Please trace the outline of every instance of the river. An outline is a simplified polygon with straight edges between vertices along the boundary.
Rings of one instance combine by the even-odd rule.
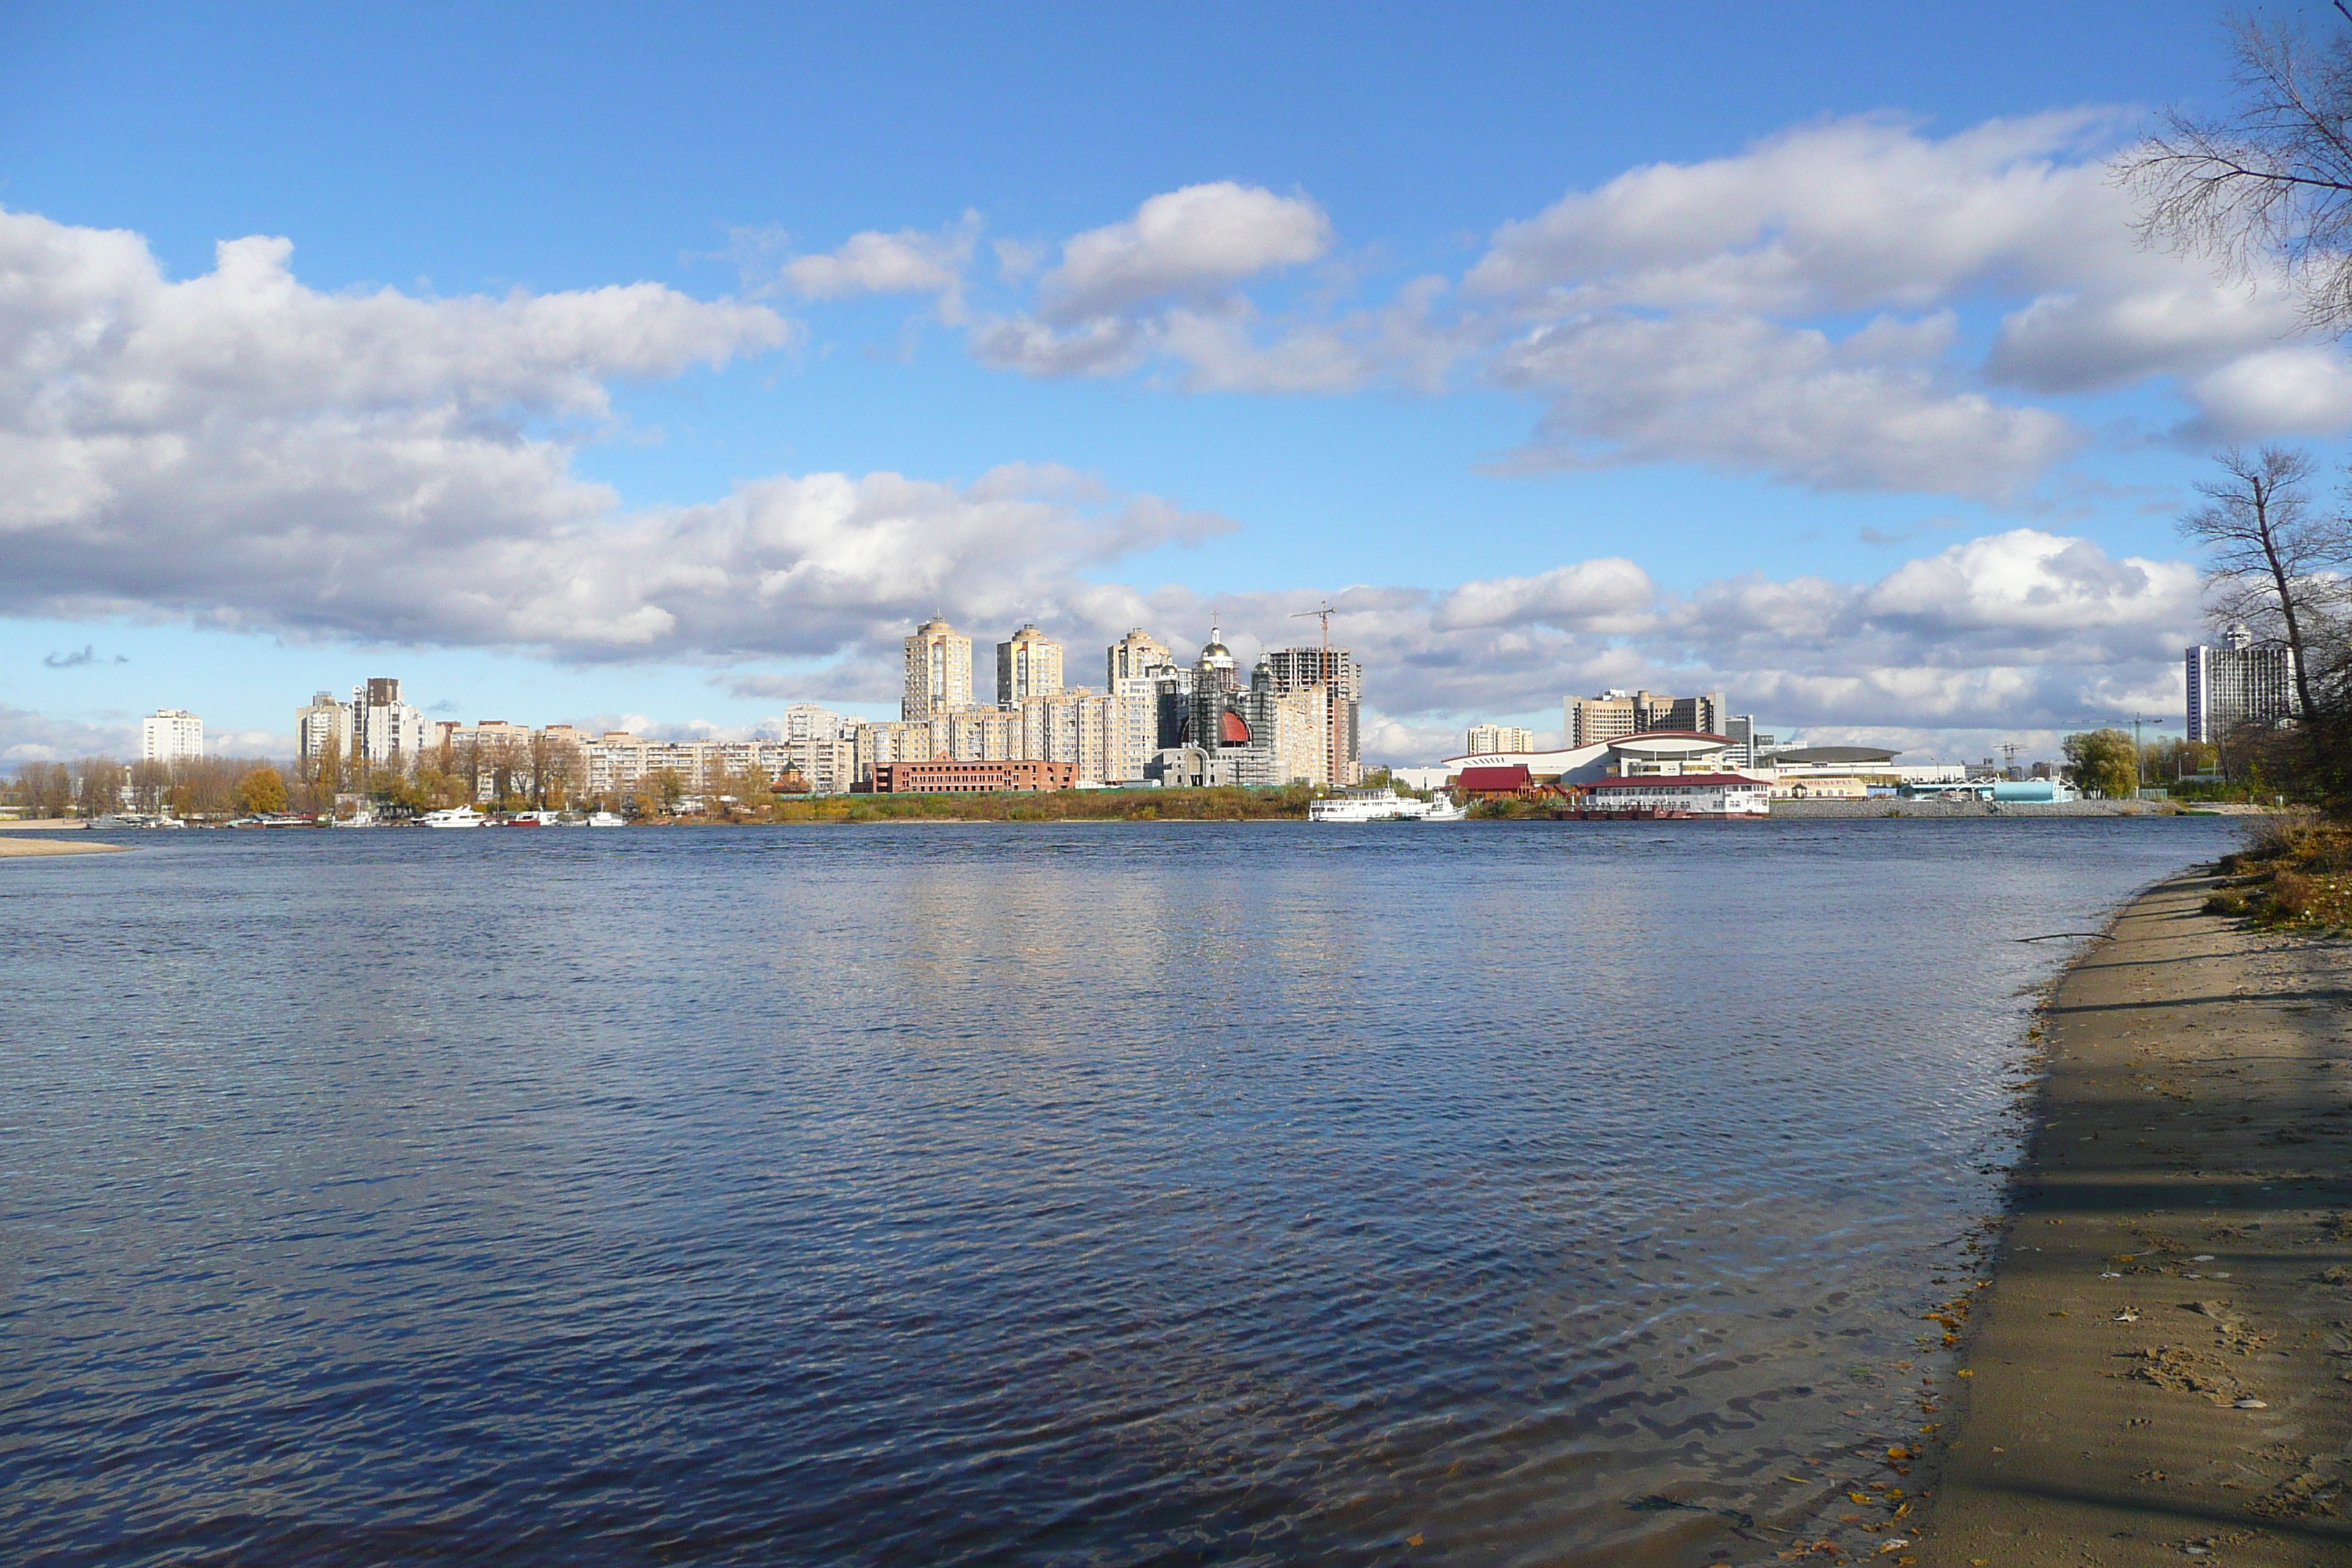
[[[1821,1489],[1807,1464],[1904,1431],[1940,1360],[1919,1314],[1976,1279],[1966,1248],[2018,1150],[2032,995],[2071,949],[2018,938],[2088,930],[2132,890],[2231,844],[2222,820],[2120,819],[1312,826],[1288,823],[129,835],[142,853],[0,864],[0,1524],[16,1559],[41,1563],[1678,1563],[1771,1557],[1769,1526]]]

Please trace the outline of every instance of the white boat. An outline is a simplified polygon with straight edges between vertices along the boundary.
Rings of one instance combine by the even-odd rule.
[[[101,830],[183,828],[185,825],[183,820],[165,814],[129,812],[118,812],[99,816],[85,823],[85,828]]]
[[[625,826],[625,819],[618,814],[601,810],[589,815],[584,825],[591,827],[607,828]]]
[[[1362,823],[1393,821],[1462,821],[1465,815],[1459,806],[1442,797],[1429,802],[1399,795],[1391,788],[1346,790],[1338,795],[1309,801],[1309,820],[1323,823]]]
[[[372,812],[363,810],[350,817],[335,819],[333,826],[340,828],[354,828],[373,827],[379,825]]]
[[[420,819],[421,826],[431,828],[471,828],[482,826],[486,818],[468,805],[426,813]]]

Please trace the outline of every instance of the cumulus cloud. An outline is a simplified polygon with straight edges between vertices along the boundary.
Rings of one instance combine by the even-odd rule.
[[[97,723],[68,720],[0,703],[0,770],[13,771],[19,763],[60,761],[87,756],[136,757],[140,735],[136,725],[128,722]]]
[[[1935,369],[1848,353],[1822,331],[1786,328],[1757,318],[1688,313],[1660,319],[1607,313],[1538,328],[1497,354],[1489,373],[1500,384],[1549,395],[1541,443],[1522,460],[1554,465],[1682,461],[1766,473],[1786,482],[1820,489],[1930,491],[1999,500],[2019,492],[2081,441],[2069,420],[2042,409],[2003,405],[1977,392],[1955,387]]]
[[[604,415],[611,381],[666,375],[789,342],[793,327],[763,306],[698,301],[653,285],[497,300],[323,295],[294,279],[283,240],[229,241],[211,275],[168,282],[138,237],[69,227],[28,214],[0,214],[0,468],[13,481],[0,495],[0,613],[64,616],[143,612],[289,634],[541,648],[578,658],[823,654],[949,599],[979,614],[1013,613],[1066,578],[1124,553],[1230,526],[1150,497],[1117,495],[1067,469],[1014,465],[961,487],[888,474],[782,476],[749,481],[709,505],[625,511],[610,490],[571,474],[574,436],[548,419]]]
[[[1311,200],[1222,180],[1150,196],[1126,220],[1076,235],[1062,244],[1059,262],[1037,279],[1035,310],[986,319],[971,331],[971,349],[986,364],[1039,377],[1117,374],[1163,354],[1194,367],[1188,384],[1206,390],[1326,391],[1364,384],[1368,367],[1344,331],[1327,323],[1277,335],[1271,348],[1259,342],[1257,306],[1235,291],[1240,284],[1318,260],[1329,250],[1334,236],[1328,216]],[[1024,254],[1007,258],[1008,276],[1019,277],[1031,258]]]
[[[1654,164],[1622,174],[1594,191],[1571,193],[1533,218],[1503,224],[1465,280],[1465,292],[1490,298],[1549,295],[1573,306],[1636,305],[1792,314],[1932,308],[1979,287],[2069,283],[2116,246],[2105,227],[2123,212],[2095,158],[2123,129],[2111,111],[2078,111],[1990,121],[1937,141],[1895,117],[1870,115],[1814,123],[1769,137],[1733,155],[1689,164]]]
[[[138,238],[0,213],[0,613],[66,617],[126,613],[314,637],[539,649],[571,658],[701,660],[746,690],[800,696],[809,686],[747,671],[780,659],[810,666],[827,695],[887,701],[898,637],[937,609],[982,636],[1034,618],[1080,647],[1142,624],[1182,647],[1218,616],[1237,651],[1305,641],[1312,590],[1225,596],[1118,582],[1122,560],[1233,524],[1053,465],[1006,465],[962,484],[884,473],[768,476],[705,504],[632,510],[571,473],[572,452],[609,409],[608,385],[782,346],[793,328],[763,306],[696,300],[655,286],[494,300],[320,294],[294,279],[283,241],[231,241],[213,274],[169,282]],[[1370,584],[1338,591],[1334,634],[1366,663],[1378,733],[1414,745],[1466,715],[1541,711],[1568,691],[1618,686],[1717,689],[1776,724],[2071,725],[2122,711],[2178,682],[2172,661],[2198,622],[2196,574],[2182,563],[2113,557],[2091,541],[2014,529],[1902,563],[1871,582],[1738,577],[1669,595],[1633,561],[1611,557],[1438,589]],[[1944,323],[1895,317],[1857,329],[1864,351],[1787,327],[1761,331],[1710,308],[1644,322],[1615,312],[1519,332],[1512,372],[1576,411],[1583,438],[1659,458],[1700,443],[1809,484],[1916,483],[1966,443],[1943,428],[1959,419],[1998,472],[2022,476],[2060,432],[1937,390]],[[1729,354],[1813,424],[1880,448],[1869,472],[1823,468],[1733,379],[1708,380],[1675,340]],[[1649,414],[1583,389],[1595,366],[1643,385]],[[1659,428],[1669,392],[1738,434]],[[1141,262],[1105,247],[1087,286],[1147,276]],[[88,735],[31,733],[22,719],[7,746],[94,750]],[[1164,331],[1173,316],[1105,318]]]
[[[2298,341],[2300,310],[2285,279],[2220,282],[2192,261],[2139,247],[2127,198],[2110,183],[2103,159],[2129,131],[2121,110],[2092,109],[1993,121],[1939,137],[1893,115],[1863,115],[1801,125],[1718,158],[1640,167],[1499,226],[1459,280],[1417,278],[1380,304],[1276,310],[1268,302],[1282,272],[1334,257],[1338,236],[1313,200],[1223,181],[1151,196],[1129,219],[1073,237],[1034,286],[1030,308],[980,318],[968,341],[983,363],[1038,377],[1144,374],[1184,391],[1325,395],[1384,384],[1438,394],[1470,378],[1526,395],[1542,405],[1535,437],[1505,468],[1678,460],[1816,489],[1922,491],[2016,503],[2091,438],[2065,414],[2032,400],[2162,383],[2187,405],[2174,435],[2182,441],[2335,434],[2352,427],[2352,381],[2334,349]],[[1038,255],[1025,248],[1007,257],[1007,285],[1026,286]],[[1989,345],[1960,331],[1961,312],[1998,322]]]
[[[1224,181],[1190,186],[1148,198],[1129,219],[1077,235],[1064,244],[1061,262],[1040,280],[1045,319],[1063,325],[1111,314],[1171,297],[1205,297],[1257,274],[1314,261],[1328,249],[1333,237],[1328,218],[1313,201]]]
[[[930,294],[939,297],[942,318],[951,321],[961,319],[963,278],[983,224],[979,214],[969,209],[959,223],[936,233],[905,228],[892,233],[867,230],[856,235],[832,252],[795,256],[782,266],[781,280],[793,291],[810,299],[833,300],[861,295]]]
[[[1809,726],[1909,727],[1919,731],[2075,729],[2134,711],[2172,711],[2179,703],[2179,651],[2201,625],[2198,574],[2185,563],[2112,555],[2091,541],[2025,528],[1958,542],[1866,581],[1748,575],[1712,581],[1685,595],[1664,593],[1633,563],[1604,557],[1532,575],[1475,580],[1444,591],[1361,584],[1333,593],[1332,637],[1367,667],[1368,753],[1380,761],[1426,761],[1453,748],[1461,721],[1554,711],[1562,695],[1616,688],[1726,691],[1734,707],[1784,732]],[[1189,656],[1213,623],[1245,665],[1269,647],[1304,644],[1316,631],[1295,614],[1318,598],[1316,589],[1206,596],[1187,588],[1093,584],[1064,594],[1045,625],[1076,648],[1143,625]]]

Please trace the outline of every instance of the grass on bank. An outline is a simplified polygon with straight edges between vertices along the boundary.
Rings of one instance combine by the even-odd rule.
[[[2222,858],[2219,867],[2228,881],[2206,901],[2205,912],[2246,918],[2258,926],[2275,928],[2295,927],[2338,931],[2352,929],[2352,826],[2311,812],[2287,812],[2266,817],[2252,827],[2248,847]]]

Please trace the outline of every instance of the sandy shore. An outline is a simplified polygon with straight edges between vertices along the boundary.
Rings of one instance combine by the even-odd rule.
[[[127,846],[94,842],[76,842],[45,838],[16,837],[0,837],[0,858],[82,855],[123,852]]]
[[[2046,1013],[2050,1069],[1998,1268],[1973,1311],[1941,1465],[1916,1541],[1899,1553],[1927,1567],[2177,1563],[2186,1558],[2239,1564],[2352,1563],[2352,947],[2301,936],[2251,934],[2200,911],[2212,881],[2189,874],[2140,897],[2063,978]]]

